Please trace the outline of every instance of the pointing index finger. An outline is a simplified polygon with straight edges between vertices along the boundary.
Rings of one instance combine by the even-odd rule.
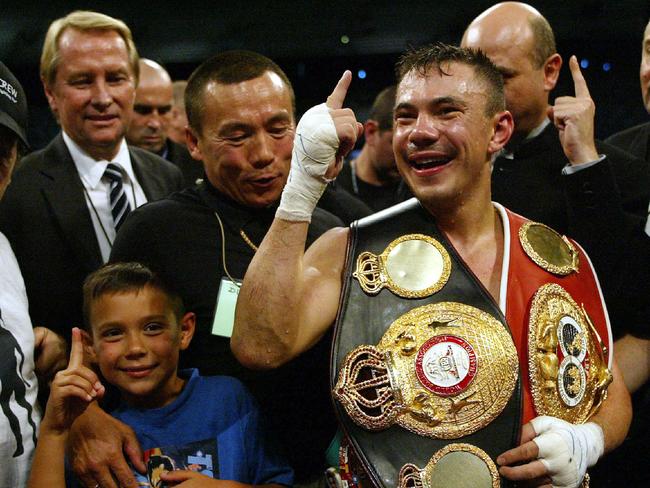
[[[352,79],[352,74],[350,70],[346,70],[338,82],[336,86],[332,92],[327,99],[326,104],[328,108],[333,109],[338,109],[342,108],[349,87]]]
[[[574,84],[575,94],[576,98],[591,98],[590,95],[589,89],[580,69],[576,56],[572,55],[570,59],[569,64],[570,69]]]
[[[79,328],[76,327],[72,329],[72,339],[70,357],[68,368],[75,368],[81,366],[83,363],[83,344],[81,336],[81,332]]]

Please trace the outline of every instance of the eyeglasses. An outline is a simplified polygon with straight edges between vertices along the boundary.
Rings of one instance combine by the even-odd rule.
[[[156,111],[158,115],[162,116],[165,115],[171,111],[172,107],[171,105],[167,105],[157,106],[136,104],[134,106],[134,111],[143,116],[149,115]]]

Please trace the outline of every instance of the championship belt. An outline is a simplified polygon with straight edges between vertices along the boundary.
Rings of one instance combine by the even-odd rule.
[[[390,325],[377,346],[362,345],[355,348],[345,357],[333,394],[356,424],[372,431],[378,431],[396,425],[422,436],[443,439],[457,439],[474,433],[492,422],[501,412],[513,393],[518,377],[518,361],[516,349],[507,329],[494,317],[473,307],[455,302],[442,302],[419,307],[403,315]]]
[[[529,372],[532,392],[535,408],[539,415],[547,415],[554,416],[575,424],[584,423],[596,412],[606,397],[608,387],[612,380],[612,376],[607,366],[606,356],[607,350],[584,308],[578,305],[567,291],[557,284],[548,284],[541,287],[535,295],[531,308],[528,340],[529,356]]]
[[[497,305],[434,224],[431,217],[414,199],[351,225],[348,249],[347,268],[332,354],[331,381],[338,416],[349,442],[374,485],[407,487],[464,486],[462,479],[473,480],[469,486],[490,488],[509,485],[506,479],[500,479],[494,460],[502,453],[518,444],[521,413],[520,385],[517,352],[507,324]]]
[[[519,242],[527,256],[541,268],[550,273],[544,283],[535,292],[531,301],[528,322],[528,373],[532,398],[536,414],[553,416],[575,424],[584,423],[596,412],[605,399],[612,376],[608,366],[609,349],[588,313],[584,303],[578,304],[566,286],[571,286],[570,275],[575,280],[580,269],[579,252],[569,240],[542,224],[527,221],[518,229]],[[587,274],[591,269],[585,266],[582,281],[583,289],[592,285],[593,278]],[[601,311],[600,307],[592,305],[592,310]],[[598,295],[598,290],[594,289],[592,295]]]

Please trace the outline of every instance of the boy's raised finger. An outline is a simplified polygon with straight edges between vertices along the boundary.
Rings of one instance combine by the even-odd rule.
[[[80,329],[75,326],[72,330],[72,336],[70,357],[68,365],[68,368],[77,368],[83,364],[83,343]]]

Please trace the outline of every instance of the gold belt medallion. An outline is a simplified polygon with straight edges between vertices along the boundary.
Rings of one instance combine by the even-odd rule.
[[[585,307],[578,306],[569,293],[558,284],[546,284],[537,291],[533,299],[530,312],[528,341],[530,382],[535,410],[538,415],[550,415],[574,423],[584,423],[599,407],[606,396],[607,388],[612,378],[606,359],[608,352],[586,312]]]
[[[544,224],[532,222],[527,222],[521,226],[519,233],[519,237],[521,245],[526,253],[537,265],[550,272],[557,275],[564,276],[578,271],[579,265],[578,253],[574,245],[564,236],[562,236],[554,230]]]
[[[395,423],[417,434],[434,438],[453,439],[471,434],[492,422],[501,412],[512,395],[518,376],[518,361],[516,349],[509,333],[499,321],[489,314],[471,306],[454,302],[442,302],[419,307],[403,315],[393,322],[377,345],[362,345],[351,351],[344,360],[333,394],[356,424],[370,430],[384,430]]]
[[[429,296],[438,291],[444,286],[449,277],[451,269],[450,257],[444,247],[436,240],[429,236],[421,234],[409,234],[392,241],[380,255],[365,251],[359,254],[353,276],[367,294],[374,295],[380,292],[384,287],[389,289],[392,293],[404,298],[421,298]]]
[[[500,488],[500,479],[496,465],[485,451],[473,445],[462,443],[454,443],[446,446],[435,453],[423,469],[413,464],[407,464],[402,467],[399,474],[398,488],[430,488],[443,487],[466,488]]]

